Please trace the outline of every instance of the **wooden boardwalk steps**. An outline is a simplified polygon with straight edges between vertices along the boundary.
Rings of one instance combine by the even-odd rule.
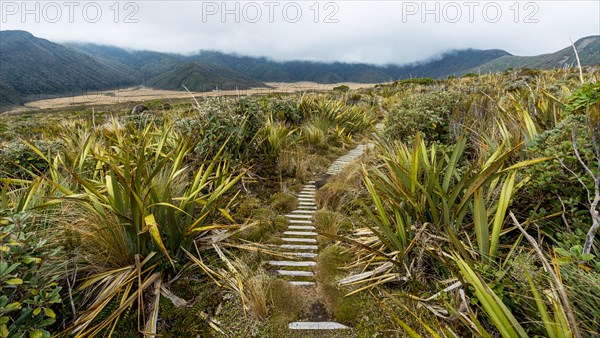
[[[285,215],[288,221],[288,229],[282,233],[281,240],[286,243],[279,246],[281,253],[287,256],[289,260],[272,260],[265,262],[276,268],[275,273],[288,279],[290,284],[301,287],[315,287],[314,275],[312,268],[316,266],[316,259],[318,255],[317,234],[316,229],[313,223],[313,217],[317,210],[315,197],[317,188],[314,181],[310,181],[296,196],[299,204],[297,209]],[[305,321],[289,323],[288,328],[292,330],[331,330],[350,329],[350,327],[330,321]],[[360,145],[335,161],[328,167],[327,174],[332,175],[338,174],[344,167],[357,159],[369,145]]]

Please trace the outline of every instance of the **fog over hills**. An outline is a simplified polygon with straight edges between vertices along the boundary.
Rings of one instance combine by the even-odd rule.
[[[34,97],[42,95],[67,95],[88,90],[102,90],[139,85],[143,85],[158,89],[183,90],[183,85],[193,91],[208,91],[216,89],[242,89],[265,86],[264,82],[287,82],[310,81],[320,83],[354,82],[361,83],[378,83],[413,77],[443,78],[452,75],[458,76],[468,73],[503,71],[508,68],[551,68],[572,66],[576,60],[571,46],[556,52],[537,56],[515,56],[504,50],[494,49],[487,50],[467,49],[450,51],[431,59],[411,64],[395,64],[380,66],[363,63],[333,63],[298,61],[275,61],[265,57],[254,57],[210,51],[202,51],[192,55],[184,55],[145,51],[133,51],[111,46],[73,43],[60,44],[36,37],[26,31],[0,31],[0,106],[19,105]],[[583,65],[600,64],[600,36],[589,36],[575,42]]]

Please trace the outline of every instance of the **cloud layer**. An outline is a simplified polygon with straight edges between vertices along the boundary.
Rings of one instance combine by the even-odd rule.
[[[499,48],[517,55],[533,55],[555,51],[584,36],[600,34],[600,1],[534,1],[530,2],[484,1],[259,1],[67,1],[63,2],[29,1],[4,1],[0,2],[0,25],[2,29],[22,29],[40,37],[59,42],[71,41],[100,43],[133,49],[143,49],[187,54],[200,50],[215,50],[255,56],[267,56],[277,60],[307,60],[402,64],[426,59],[451,49],[474,48],[484,49]]]

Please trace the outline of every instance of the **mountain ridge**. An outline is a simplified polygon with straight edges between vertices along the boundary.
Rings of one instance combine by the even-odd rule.
[[[415,63],[379,65],[360,63],[296,61],[277,61],[264,57],[255,57],[211,51],[203,51],[190,55],[173,54],[150,51],[135,51],[107,45],[72,43],[60,44],[36,37],[26,31],[0,31],[0,106],[6,106],[22,104],[33,96],[51,94],[58,95],[89,90],[104,90],[136,85],[143,85],[158,89],[183,89],[182,84],[192,91],[208,91],[216,89],[242,89],[265,86],[265,82],[291,82],[308,81],[328,84],[341,82],[378,83],[414,77],[442,78],[453,75],[460,76],[469,73],[482,73],[502,71],[511,68],[552,68],[569,66],[575,58],[571,46],[555,52],[531,57],[513,55],[501,49],[480,50],[476,49],[451,50],[435,57]],[[589,36],[579,39],[576,43],[583,64],[600,64],[600,36]]]
[[[135,84],[135,79],[118,69],[102,63],[92,57],[84,55],[67,47],[34,36],[27,32],[21,31],[2,31],[0,35],[0,84],[0,104],[7,103],[21,103],[25,97],[42,95],[46,94],[75,92],[83,90],[100,90],[131,85]]]
[[[572,46],[569,46],[553,53],[548,53],[535,56],[516,56],[518,55],[503,56],[474,68],[470,71],[485,73],[503,71],[509,68],[539,68],[543,69],[570,66],[577,66],[576,59]],[[582,65],[588,65],[600,63],[600,36],[588,36],[577,40],[574,44],[578,51],[580,59]],[[595,62],[590,62],[590,60],[595,60]]]

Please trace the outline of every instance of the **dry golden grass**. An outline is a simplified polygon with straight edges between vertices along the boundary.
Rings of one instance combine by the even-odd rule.
[[[161,90],[138,86],[134,87],[95,92],[91,91],[84,95],[73,96],[39,100],[28,102],[22,107],[14,108],[6,113],[15,113],[37,109],[53,109],[73,106],[96,105],[106,105],[133,102],[142,102],[159,99],[178,99],[189,98],[190,94],[185,91]],[[206,92],[197,92],[191,93],[197,97],[209,97],[238,95],[242,96],[251,95],[257,95],[273,93],[290,93],[308,91],[313,91],[330,90],[337,86],[346,85],[352,89],[365,88],[373,87],[375,84],[346,83],[328,84],[320,84],[312,82],[302,82],[288,83],[275,82],[271,83],[265,83],[271,88],[255,88],[244,90],[230,90]]]

